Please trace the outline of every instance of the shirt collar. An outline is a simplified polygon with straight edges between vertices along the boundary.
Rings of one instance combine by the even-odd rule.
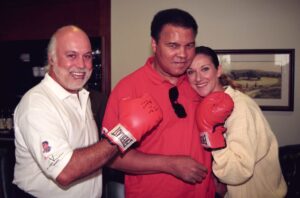
[[[234,94],[235,90],[230,86],[226,86],[225,89],[225,93],[226,93],[230,96],[232,97]]]
[[[46,73],[44,78],[42,82],[44,84],[59,98],[62,100],[63,100],[75,94],[73,93],[71,93],[66,90],[58,83],[47,73]],[[86,89],[82,88],[78,93],[79,97],[85,97],[89,95],[89,93]]]

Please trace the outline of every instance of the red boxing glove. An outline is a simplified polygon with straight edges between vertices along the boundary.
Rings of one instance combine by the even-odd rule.
[[[204,147],[213,149],[225,147],[225,140],[223,134],[226,130],[224,126],[225,121],[232,111],[234,106],[234,104],[230,96],[224,92],[219,91],[217,92],[213,92],[204,98],[204,99],[198,106],[196,110],[196,120],[198,128],[200,131],[200,137],[201,143]]]
[[[145,133],[149,131],[159,123],[162,119],[162,110],[151,96],[145,93],[141,98],[129,99],[125,99],[121,100],[119,108],[119,124],[115,126],[112,130],[104,134],[110,141],[118,146],[122,152],[129,148],[133,143],[140,140]]]

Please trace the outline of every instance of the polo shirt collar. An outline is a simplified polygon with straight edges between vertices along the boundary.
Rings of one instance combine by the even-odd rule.
[[[59,98],[62,100],[63,100],[75,94],[69,92],[66,90],[58,83],[47,73],[46,73],[44,78],[42,82],[44,84]],[[79,97],[82,97],[83,95],[88,96],[89,92],[83,88],[83,89],[80,90],[78,94],[79,94]]]

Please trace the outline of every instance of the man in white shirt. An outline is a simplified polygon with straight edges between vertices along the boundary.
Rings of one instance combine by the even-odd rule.
[[[36,197],[101,197],[102,191],[102,166],[118,152],[118,146],[122,151],[127,150],[113,140],[109,141],[105,140],[99,141],[97,126],[92,114],[89,96],[89,92],[83,88],[90,76],[92,71],[92,53],[89,39],[85,32],[75,26],[66,26],[57,30],[51,39],[48,48],[48,57],[49,71],[41,82],[26,93],[18,105],[14,113],[15,129],[16,161],[13,183],[17,185],[22,190]],[[154,119],[149,115],[145,115],[142,110],[142,116],[137,116],[139,124],[146,127],[145,130],[137,130],[138,132],[132,134],[134,127],[131,127],[131,134],[135,137],[143,135],[149,127],[155,126],[161,118],[159,116]],[[126,109],[126,113],[130,115],[135,114],[136,110],[135,107],[139,105],[133,102],[130,109]],[[127,117],[126,123],[129,127],[132,119]],[[147,120],[150,116],[152,120]],[[134,141],[138,141],[137,137]]]

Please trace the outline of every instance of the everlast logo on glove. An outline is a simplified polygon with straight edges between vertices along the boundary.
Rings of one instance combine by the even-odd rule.
[[[202,145],[204,145],[209,146],[207,142],[206,136],[203,132],[203,134],[200,134],[200,140]]]
[[[113,139],[115,143],[116,143],[121,147],[119,148],[123,151],[130,147],[136,140],[124,127],[119,124],[111,131],[109,137]],[[122,149],[123,147],[124,149],[124,150]]]
[[[224,126],[226,120],[230,115],[233,110],[234,106],[234,102],[229,95],[222,91],[217,91],[209,94],[203,100],[198,106],[196,110],[196,122],[200,133],[201,143],[204,147],[212,149],[217,149],[226,147],[226,142],[223,135],[226,131],[226,129]]]
[[[121,152],[125,152],[134,142],[141,140],[142,136],[146,133],[150,131],[154,127],[162,120],[162,112],[160,108],[153,98],[148,94],[144,94],[141,98],[128,99],[124,99],[120,101],[119,110],[119,123],[110,131],[102,134],[112,142],[110,143],[117,145],[121,151]]]

